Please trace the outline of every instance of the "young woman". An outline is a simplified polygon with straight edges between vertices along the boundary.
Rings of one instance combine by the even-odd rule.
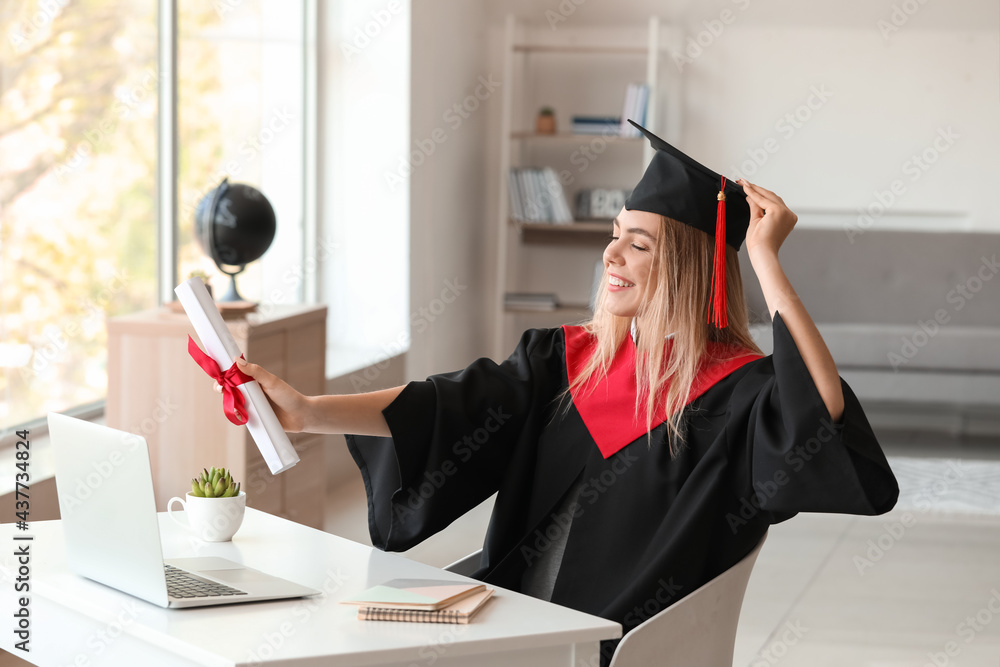
[[[839,376],[832,357],[781,268],[777,252],[798,219],[776,194],[753,184],[728,182],[640,127],[658,151],[613,225],[613,234],[604,253],[605,276],[593,319],[582,326],[528,330],[506,362],[479,359],[464,370],[369,394],[305,397],[257,365],[241,362],[240,369],[260,382],[286,430],[344,434],[367,487],[371,541],[382,550],[405,550],[438,531],[494,493],[498,493],[476,578],[620,622],[626,632],[735,564],[759,542],[768,526],[804,511],[880,514],[893,508],[899,488],[855,396]],[[737,253],[744,237],[772,319],[774,352],[765,358],[750,337]],[[614,643],[601,652],[606,662]]]

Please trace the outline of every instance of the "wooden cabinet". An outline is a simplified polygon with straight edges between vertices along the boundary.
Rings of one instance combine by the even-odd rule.
[[[322,528],[326,489],[325,454],[328,436],[309,434],[289,434],[301,460],[296,466],[276,476],[271,475],[246,427],[232,425],[223,414],[221,395],[213,391],[213,382],[187,353],[187,335],[200,343],[186,315],[164,308],[108,319],[108,386],[106,410],[106,425],[144,436],[149,446],[157,510],[163,511],[170,496],[184,496],[197,472],[206,467],[228,466],[247,494],[247,505],[316,528]],[[325,392],[326,306],[305,305],[268,306],[244,318],[227,321],[231,333],[248,360],[259,364],[308,396]]]

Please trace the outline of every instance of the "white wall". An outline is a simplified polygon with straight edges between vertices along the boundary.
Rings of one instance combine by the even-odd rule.
[[[492,219],[485,217],[488,161],[485,152],[488,139],[488,116],[500,103],[500,90],[493,87],[498,70],[487,65],[485,39],[488,31],[484,3],[465,0],[416,0],[413,11],[410,146],[422,163],[410,175],[411,267],[410,303],[411,347],[407,357],[407,377],[412,379],[464,367],[482,353],[479,342],[486,339],[484,268]]]
[[[409,214],[409,188],[389,183],[386,175],[395,171],[409,144],[410,92],[410,4],[408,0],[359,0],[348,3],[320,3],[319,86],[319,163],[318,212],[321,220],[315,263],[306,262],[306,271],[313,267],[320,272],[319,299],[328,305],[329,370],[335,374],[344,365],[363,366],[397,354],[406,346],[408,334]],[[363,377],[354,390],[374,389]]]
[[[686,77],[684,137],[687,147],[728,175],[743,176],[779,193],[807,224],[822,216],[844,214],[839,223],[857,223],[857,209],[893,200],[884,213],[874,206],[873,228],[891,224],[900,216],[909,219],[908,225],[1000,231],[991,182],[1000,172],[1000,63],[997,31],[927,29],[905,26],[886,41],[873,26],[831,28],[734,24],[691,65]],[[896,195],[877,194],[888,190],[898,180]],[[773,155],[763,148],[769,140]]]
[[[790,206],[803,212],[803,224],[856,224],[859,209],[878,202],[875,195],[901,180],[902,192],[874,225],[1000,230],[1000,217],[993,206],[990,182],[1000,171],[1000,5],[992,0],[945,3],[922,0],[852,0],[836,3],[805,3],[788,0],[695,0],[610,2],[571,0],[545,3],[511,0],[490,2],[491,29],[499,31],[507,11],[557,30],[595,25],[642,24],[652,12],[682,28],[687,39],[674,50],[688,59],[667,58],[666,67],[680,67],[684,97],[679,146],[722,173],[746,177],[780,194]],[[925,170],[910,160],[926,150],[935,163]],[[751,152],[766,157],[762,166],[749,161]],[[954,140],[936,139],[950,127]],[[829,97],[812,95],[814,90],[830,91]],[[786,113],[807,121],[785,121]]]
[[[410,290],[406,308],[413,341],[405,375],[410,379],[461,367],[488,349],[487,313],[495,217],[500,90],[496,91],[455,128],[444,116],[451,107],[476,91],[479,76],[500,78],[499,39],[507,12],[543,25],[553,16],[561,17],[556,26],[643,25],[652,12],[703,41],[702,52],[682,69],[683,114],[679,146],[721,172],[739,171],[782,196],[806,225],[856,225],[858,210],[876,202],[875,195],[899,179],[904,191],[874,225],[1000,230],[1000,219],[992,204],[993,179],[1000,173],[1000,58],[1000,9],[994,0],[968,0],[952,3],[911,0],[849,0],[837,3],[796,3],[791,0],[687,1],[535,0],[413,0],[410,79],[411,107],[405,145],[426,155],[409,177],[410,257],[390,256],[385,262],[409,262]],[[938,130],[950,126],[958,138],[918,180],[907,162],[912,155],[933,147]],[[799,128],[779,123],[786,114],[799,112],[814,87],[832,91]],[[752,175],[741,163],[770,138],[778,148]],[[892,22],[894,5],[917,10],[914,15],[896,14],[899,29],[883,36],[878,21]],[[705,33],[725,11],[734,19],[716,37]],[[444,134],[430,156],[416,142],[431,140],[435,128]],[[465,288],[449,303],[446,281],[456,281]],[[363,117],[337,131],[354,132],[369,125]],[[396,167],[400,154],[390,154],[385,163]],[[382,179],[383,167],[363,176]],[[334,150],[332,137],[326,137],[327,150]]]

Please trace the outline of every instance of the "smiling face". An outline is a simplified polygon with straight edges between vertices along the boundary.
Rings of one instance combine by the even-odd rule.
[[[608,292],[604,307],[612,314],[623,317],[631,317],[635,315],[646,296],[652,294],[655,288],[655,273],[652,268],[660,226],[660,217],[656,214],[635,210],[623,209],[614,220],[612,237],[604,252],[603,263],[609,275]]]

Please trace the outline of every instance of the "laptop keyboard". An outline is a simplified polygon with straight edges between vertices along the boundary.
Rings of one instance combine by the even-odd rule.
[[[173,598],[189,598],[223,596],[247,595],[247,592],[226,585],[198,577],[178,568],[164,564],[168,591],[168,595]]]

